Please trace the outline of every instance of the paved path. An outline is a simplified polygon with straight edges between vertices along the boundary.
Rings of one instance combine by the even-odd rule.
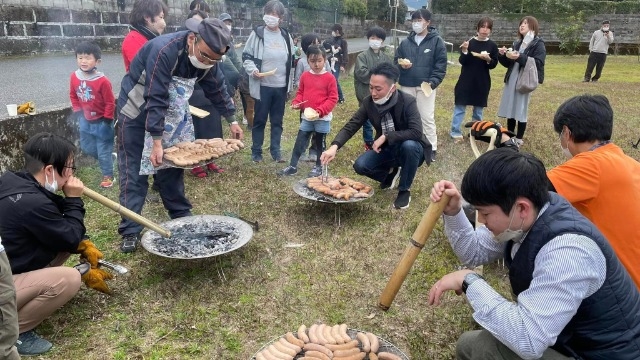
[[[74,53],[66,55],[40,55],[28,57],[0,57],[0,120],[9,116],[5,104],[23,103],[27,101],[35,101],[37,111],[44,111],[63,108],[70,106],[69,95],[69,84],[70,74],[77,69]],[[125,73],[121,53],[104,53],[101,64],[97,67],[111,80],[116,97],[119,92],[121,80]],[[348,39],[349,52],[360,52],[368,47],[368,41],[364,37],[357,39]]]

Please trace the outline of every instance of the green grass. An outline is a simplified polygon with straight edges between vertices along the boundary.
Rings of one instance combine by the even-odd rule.
[[[413,359],[452,359],[456,338],[463,331],[476,328],[464,298],[451,293],[445,295],[443,305],[434,308],[426,305],[428,288],[440,277],[460,266],[444,236],[441,224],[436,227],[388,312],[382,312],[376,306],[379,296],[429,203],[428,196],[432,183],[440,179],[459,181],[474,157],[468,143],[455,144],[448,137],[453,101],[453,89],[461,68],[450,65],[445,81],[438,89],[436,115],[439,135],[438,160],[432,166],[420,168],[413,186],[411,207],[404,212],[390,209],[396,193],[379,191],[368,201],[338,206],[311,202],[296,195],[292,189],[293,179],[278,179],[274,172],[284,166],[268,161],[258,165],[251,163],[249,149],[218,161],[227,171],[201,180],[186,175],[186,186],[196,214],[221,214],[227,210],[260,223],[260,230],[244,248],[221,257],[197,260],[175,260],[158,257],[142,249],[127,255],[119,253],[118,215],[87,199],[87,229],[108,260],[126,265],[132,274],[109,281],[115,295],[108,296],[83,288],[75,298],[36,329],[56,345],[43,359],[247,359],[267,342],[284,333],[315,322],[346,323],[351,327],[373,332],[395,344]],[[639,64],[636,57],[609,57],[600,83],[581,84],[587,57],[548,56],[545,83],[533,93],[524,150],[536,153],[550,169],[562,161],[558,138],[552,129],[552,117],[558,105],[570,96],[587,92],[607,94],[615,110],[614,141],[637,160],[640,152],[629,145],[640,137]],[[330,166],[330,173],[355,177],[351,164],[362,151],[362,136],[358,133]],[[352,77],[344,77],[341,82],[348,101],[336,108],[330,139],[358,106],[353,93]],[[493,86],[485,118],[495,120],[503,85],[504,68],[500,66],[492,72]],[[289,156],[297,131],[298,121],[293,111],[287,111],[283,139],[284,156]],[[484,268],[485,277],[504,294],[509,295],[504,268],[497,263]],[[79,170],[79,176],[89,187],[98,188],[99,170],[93,165]],[[154,221],[163,222],[169,219],[160,204],[146,204],[143,214]],[[100,191],[117,202],[118,190],[114,188]],[[300,248],[286,248],[287,243],[305,244]],[[301,174],[306,174],[310,165],[301,165]]]

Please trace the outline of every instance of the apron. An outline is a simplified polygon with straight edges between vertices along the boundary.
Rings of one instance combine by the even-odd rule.
[[[180,142],[191,142],[195,140],[194,131],[193,120],[189,110],[189,105],[188,101],[193,92],[195,82],[197,78],[191,78],[191,79],[173,76],[168,88],[169,98],[169,106],[166,113],[164,124],[164,132],[162,138],[162,144],[163,150]],[[171,167],[162,163],[159,167],[153,167],[150,156],[153,145],[153,139],[149,132],[145,132],[145,136],[139,175],[149,175],[154,174],[159,170]]]

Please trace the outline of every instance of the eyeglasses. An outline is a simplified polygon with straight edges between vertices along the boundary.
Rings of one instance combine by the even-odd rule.
[[[65,166],[67,165],[63,166],[63,168],[67,168],[72,170],[72,172],[75,172],[77,168],[76,167],[75,165],[71,166]]]
[[[198,45],[198,41],[196,38],[194,48],[197,48],[199,56],[208,62],[208,63],[213,64],[217,63],[222,61],[222,59],[213,59],[209,56],[201,52]]]

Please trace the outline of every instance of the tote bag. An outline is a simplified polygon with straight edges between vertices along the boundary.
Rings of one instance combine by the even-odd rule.
[[[537,88],[538,84],[538,74],[537,69],[534,58],[528,57],[524,68],[519,72],[518,77],[516,84],[516,90],[523,94],[529,93],[533,91]]]

